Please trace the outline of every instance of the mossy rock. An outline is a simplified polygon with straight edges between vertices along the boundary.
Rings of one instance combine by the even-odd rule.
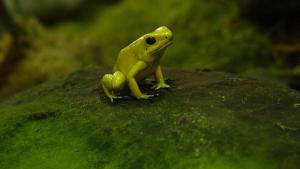
[[[300,96],[299,92],[283,87],[247,79],[233,75],[219,72],[166,70],[166,76],[173,87],[169,90],[156,91],[159,95],[150,100],[137,100],[130,97],[111,103],[105,96],[99,85],[99,77],[111,70],[93,67],[89,67],[62,79],[49,81],[40,86],[17,95],[5,101],[0,104],[0,169],[41,169],[59,168],[88,169],[98,168],[111,169],[160,169],[193,168],[216,169],[267,169],[284,168],[295,169],[300,167]],[[144,87],[143,90],[152,91]]]

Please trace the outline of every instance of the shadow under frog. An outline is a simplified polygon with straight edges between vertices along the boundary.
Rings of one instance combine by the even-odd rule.
[[[165,82],[159,61],[163,55],[167,47],[172,43],[173,39],[173,35],[171,31],[165,26],[161,26],[152,32],[145,35],[136,40],[126,47],[122,49],[119,53],[117,61],[113,69],[113,74],[105,74],[102,78],[101,83],[104,91],[111,101],[117,98],[122,98],[121,94],[129,88],[130,91],[133,96],[138,99],[148,99],[154,96],[154,94],[146,94],[142,93],[140,89],[139,84],[147,78],[153,75],[157,83],[151,87],[157,90],[163,88],[171,88]]]

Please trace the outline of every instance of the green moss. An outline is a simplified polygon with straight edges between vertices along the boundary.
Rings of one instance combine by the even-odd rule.
[[[84,140],[76,136],[68,135],[64,132],[61,131],[59,124],[55,122],[55,119],[48,120],[42,120],[42,122],[29,121],[28,123],[24,123],[22,127],[18,129],[13,139],[5,140],[11,145],[7,151],[18,150],[23,150],[7,154],[2,167],[9,169],[18,168],[30,169],[49,168],[94,168],[90,162],[95,160],[97,157],[89,147],[85,147]],[[37,144],[30,144],[35,143]]]
[[[118,100],[113,104],[107,99],[102,91],[98,86],[99,76],[104,74],[108,70],[91,67],[77,72],[63,79],[51,81],[40,86],[11,98],[0,104],[0,168],[6,169],[19,168],[90,168],[121,169],[143,168],[147,169],[170,168],[174,169],[185,168],[208,168],[233,169],[237,168],[254,169],[274,169],[279,167],[295,169],[299,166],[300,149],[299,120],[299,108],[300,96],[298,92],[283,87],[257,82],[226,74],[213,72],[201,72],[167,71],[167,76],[175,81],[169,81],[174,87],[170,90],[162,90],[160,95],[151,100],[139,101],[132,98]]]

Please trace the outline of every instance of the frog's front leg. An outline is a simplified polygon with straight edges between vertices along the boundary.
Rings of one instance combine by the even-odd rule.
[[[118,98],[120,98],[114,94],[115,91],[119,91],[123,90],[124,87],[126,83],[126,78],[125,76],[122,72],[118,71],[114,72],[116,73],[110,74],[105,74],[102,78],[101,83],[102,81],[102,86],[105,93],[110,99],[113,103],[113,99]]]
[[[136,98],[141,99],[147,99],[153,96],[154,95],[149,95],[143,94],[140,90],[136,80],[135,77],[138,73],[148,67],[146,63],[142,61],[138,61],[130,70],[127,75],[127,79],[128,85],[131,91],[131,92]]]
[[[165,83],[162,71],[160,65],[158,65],[154,73],[154,76],[157,82],[157,84],[152,87],[155,88],[157,90],[161,88],[170,88],[170,87],[169,85]]]

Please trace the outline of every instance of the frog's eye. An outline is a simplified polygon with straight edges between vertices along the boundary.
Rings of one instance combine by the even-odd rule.
[[[153,37],[148,37],[146,40],[147,44],[151,45],[155,43],[156,41],[157,40]]]

